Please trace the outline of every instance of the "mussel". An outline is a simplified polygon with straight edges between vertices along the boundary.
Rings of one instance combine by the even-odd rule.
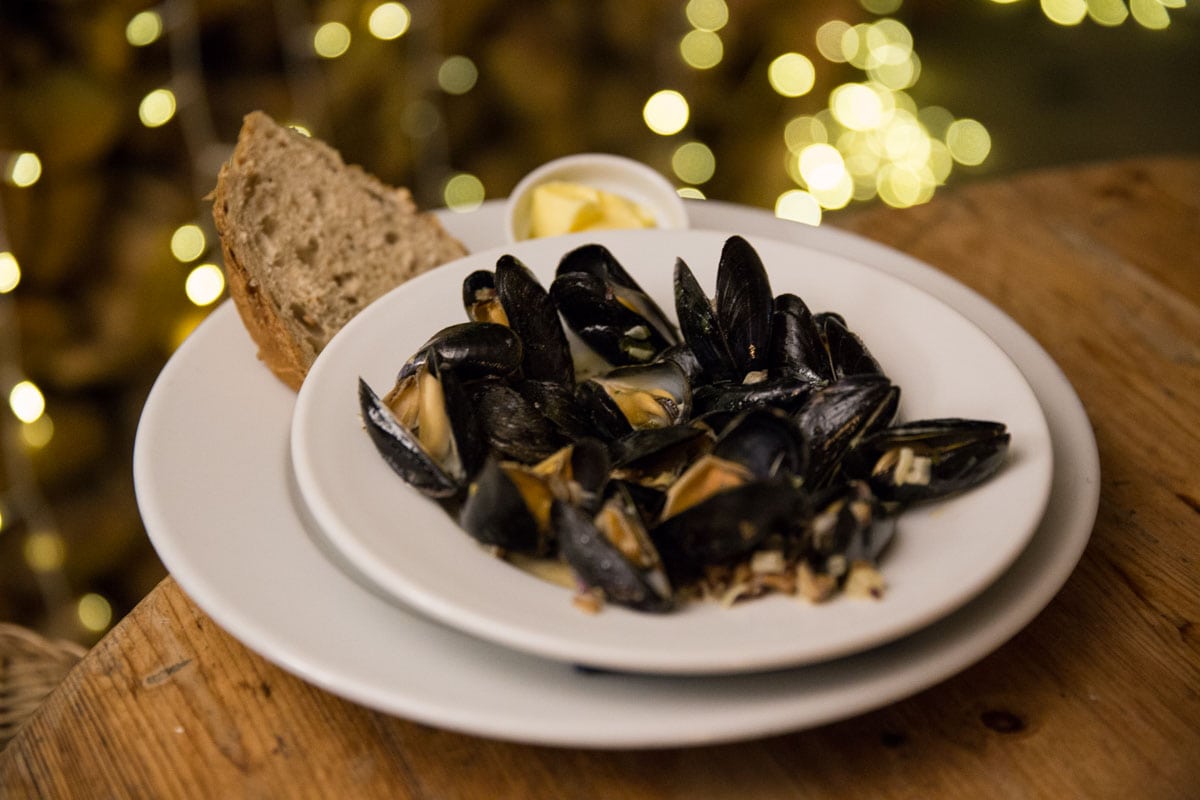
[[[909,504],[937,499],[974,487],[994,475],[1005,461],[1011,437],[1003,423],[955,418],[944,418],[903,423],[877,432],[864,439],[846,455],[846,472],[864,477],[881,500],[891,503]]]
[[[530,269],[512,255],[503,255],[497,262],[494,279],[497,296],[505,312],[509,325],[517,334],[523,346],[522,371],[525,378],[537,380],[550,380],[569,385],[575,380],[573,358],[556,308],[548,293]]]
[[[793,417],[807,440],[810,456],[806,484],[814,490],[828,485],[838,477],[843,457],[866,436],[891,424],[898,410],[900,390],[885,377],[873,373],[845,377],[816,391]]]
[[[459,525],[480,543],[513,552],[531,555],[545,555],[551,552],[557,537],[549,509],[555,501],[562,501],[594,513],[608,479],[607,453],[602,443],[592,439],[584,439],[563,448],[537,464],[529,465],[504,460],[492,454],[470,486],[458,517]]]
[[[428,496],[441,499],[450,498],[459,493],[481,465],[486,452],[472,410],[468,394],[452,369],[441,368],[436,354],[432,354],[424,363],[398,382],[383,399],[363,379],[359,379],[359,402],[364,426],[385,462],[407,482]]]
[[[488,322],[469,322],[447,326],[429,338],[402,367],[397,380],[403,380],[425,363],[431,353],[436,353],[442,369],[454,369],[464,381],[490,376],[506,377],[517,372],[521,366],[523,358],[523,346],[516,333],[505,325]]]
[[[600,590],[607,601],[642,611],[665,612],[674,606],[673,590],[657,551],[647,531],[637,506],[623,486],[616,485],[594,517],[580,507],[556,500],[551,508],[551,519],[558,536],[561,555],[586,587]]]
[[[663,351],[679,341],[678,331],[655,302],[647,295],[607,248],[597,244],[588,244],[571,251],[561,259],[549,292],[567,325],[590,347],[611,365],[618,366],[650,363]]]
[[[578,386],[577,394],[581,402],[589,409],[598,432],[607,439],[616,439],[634,430],[652,428],[665,428],[687,420],[691,409],[691,392],[690,383],[681,368],[672,362],[657,362],[647,365],[619,367],[583,382]]]

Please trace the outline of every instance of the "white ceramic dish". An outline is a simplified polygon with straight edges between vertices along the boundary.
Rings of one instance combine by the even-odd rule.
[[[998,576],[1024,548],[1040,520],[1049,491],[1052,461],[1049,431],[1034,394],[1014,364],[995,343],[958,312],[896,278],[849,259],[770,239],[751,239],[770,274],[773,291],[798,293],[814,311],[834,310],[843,314],[900,388],[903,419],[959,416],[1004,421],[1014,441],[1005,468],[988,483],[958,497],[906,513],[882,567],[890,587],[878,602],[844,597],[816,606],[778,595],[726,608],[714,603],[694,603],[668,615],[644,614],[611,605],[595,616],[581,613],[570,601],[572,591],[534,578],[485,552],[438,506],[401,481],[385,463],[362,428],[357,389],[360,375],[381,394],[389,390],[400,365],[438,329],[467,320],[461,304],[462,279],[475,270],[493,268],[499,255],[512,252],[548,286],[560,258],[577,245],[602,242],[672,317],[672,268],[677,256],[689,263],[702,287],[715,288],[717,263],[727,234],[711,231],[609,231],[525,242],[472,255],[408,282],[363,311],[333,339],[314,364],[300,392],[293,418],[292,457],[302,498],[332,547],[359,572],[387,593],[438,620],[482,638],[545,657],[611,669],[682,674],[725,673],[788,667],[844,655],[902,636],[957,608]]]
[[[536,168],[519,181],[505,203],[505,232],[509,242],[519,242],[529,238],[532,198],[533,191],[540,185],[553,181],[564,181],[582,184],[616,194],[637,203],[654,214],[657,228],[664,229],[688,228],[687,207],[670,182],[660,174],[641,162],[617,155],[598,153],[582,153],[555,159]]]
[[[169,361],[148,398],[135,445],[134,470],[139,506],[154,546],[179,586],[219,625],[250,648],[306,681],[365,706],[436,726],[478,735],[541,744],[611,748],[683,746],[760,736],[815,726],[877,708],[936,684],[989,654],[1031,621],[1065,583],[1088,542],[1099,501],[1099,469],[1095,441],[1085,412],[1069,383],[1043,349],[1005,314],[963,285],[901,253],[835,230],[781,222],[768,213],[709,201],[692,207],[695,225],[729,227],[751,234],[782,237],[866,262],[915,284],[961,311],[1005,348],[1034,388],[1049,423],[1056,457],[1051,499],[1036,535],[1009,570],[965,607],[908,637],[868,652],[811,667],[738,676],[681,678],[586,673],[466,636],[389,602],[343,572],[308,534],[291,490],[288,439],[294,396],[255,359],[255,349],[230,303],[217,310]],[[472,250],[502,243],[502,208],[492,202],[471,215],[442,215],[443,223]]]

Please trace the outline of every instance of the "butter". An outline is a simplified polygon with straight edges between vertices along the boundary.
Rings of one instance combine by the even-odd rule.
[[[635,202],[621,196],[583,184],[563,181],[551,181],[538,186],[532,191],[530,237],[535,238],[554,236],[575,232],[622,228],[653,228],[656,223],[653,213]]]

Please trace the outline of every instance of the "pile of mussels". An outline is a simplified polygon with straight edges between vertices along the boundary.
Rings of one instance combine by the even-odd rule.
[[[715,298],[710,299],[682,259],[676,259],[674,280],[677,328],[605,247],[590,243],[564,255],[548,292],[517,258],[505,254],[492,271],[475,271],[464,280],[463,301],[469,321],[440,330],[401,367],[395,386],[381,398],[360,378],[359,395],[365,428],[385,460],[404,480],[443,506],[468,534],[497,552],[563,559],[586,596],[646,611],[666,611],[695,595],[716,595],[728,601],[780,590],[819,600],[855,586],[877,596],[883,585],[876,566],[903,508],[970,488],[995,474],[1005,459],[1010,437],[1003,423],[952,418],[896,423],[900,391],[838,313],[814,313],[794,294],[773,295],[761,258],[745,239],[728,238],[720,255]],[[560,316],[577,336],[607,362],[604,371],[579,379]]]

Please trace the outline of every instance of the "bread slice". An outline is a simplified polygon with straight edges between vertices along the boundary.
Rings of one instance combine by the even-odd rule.
[[[347,166],[333,147],[280,125],[260,111],[246,115],[232,158],[221,168],[213,198],[213,213],[224,256],[228,287],[245,325],[259,349],[259,358],[287,385],[298,390],[314,359],[339,329],[370,302],[407,279],[467,253],[432,215],[419,212],[408,189],[389,187],[356,166]]]

